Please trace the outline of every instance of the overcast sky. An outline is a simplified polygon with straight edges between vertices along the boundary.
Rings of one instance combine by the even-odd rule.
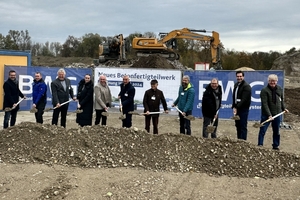
[[[102,36],[112,36],[122,33],[125,37],[132,33],[138,32],[142,33],[147,32],[169,32],[175,29],[187,28],[198,29],[204,29],[219,32],[221,41],[226,49],[230,50],[251,52],[258,51],[268,52],[271,50],[283,53],[293,47],[300,50],[300,0],[204,0],[152,0],[148,1],[144,0],[86,0],[82,1],[74,0],[14,0],[6,1],[2,0],[0,3],[0,34],[7,35],[9,30],[28,30],[33,42],[59,42],[64,43],[69,35],[80,37],[88,33],[97,33]],[[211,33],[205,33],[205,35],[211,35]]]

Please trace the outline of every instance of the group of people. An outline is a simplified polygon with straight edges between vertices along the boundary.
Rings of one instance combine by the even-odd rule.
[[[91,75],[87,74],[78,84],[77,98],[75,97],[73,89],[64,69],[59,69],[57,73],[57,78],[51,82],[52,99],[53,109],[52,124],[57,125],[60,114],[60,125],[66,128],[66,119],[69,103],[72,100],[77,101],[77,109],[82,111],[77,114],[76,121],[80,126],[92,125],[93,114],[94,108],[96,112],[95,125],[106,125],[108,112],[112,105],[112,95],[105,75],[100,75],[98,83],[94,86]],[[268,76],[268,85],[262,89],[260,94],[261,100],[261,122],[265,122],[267,119],[271,119],[261,127],[258,136],[258,145],[262,147],[264,140],[264,136],[270,123],[272,124],[273,134],[273,149],[278,150],[280,143],[280,136],[279,132],[280,124],[280,118],[272,118],[283,111],[288,112],[284,105],[283,98],[283,91],[281,87],[277,85],[278,79],[277,75],[272,74]],[[235,119],[235,123],[238,139],[247,140],[247,127],[249,110],[251,102],[251,86],[244,79],[244,72],[236,71],[236,81],[232,96],[232,108],[234,116],[239,116]],[[217,78],[213,78],[203,94],[202,103],[203,125],[202,136],[207,139],[210,133],[212,138],[217,138],[216,132],[218,125],[218,114],[222,104],[222,88],[219,84]],[[150,85],[150,89],[146,90],[143,98],[143,102],[145,119],[145,130],[150,133],[150,125],[152,119],[153,130],[153,134],[158,134],[158,125],[161,104],[165,113],[169,113],[163,91],[158,90],[158,80],[151,80]],[[172,106],[176,108],[179,112],[179,130],[181,134],[191,135],[191,123],[187,116],[192,115],[195,93],[195,89],[190,81],[190,77],[185,75],[179,88],[178,95]],[[26,98],[19,89],[15,71],[11,70],[8,78],[3,85],[4,93],[4,108],[12,108],[8,111],[5,111],[3,127],[4,129],[8,127],[10,121],[10,126],[14,126],[19,108],[19,98]],[[122,127],[130,128],[132,125],[132,112],[134,108],[135,87],[131,84],[129,75],[124,75],[123,81],[120,85],[120,91],[118,95],[120,110],[124,116],[122,120]],[[47,98],[47,87],[40,72],[36,72],[33,84],[32,103],[32,107],[36,109],[35,116],[37,123],[43,123],[43,116]],[[211,123],[215,128],[212,132],[208,132],[207,128]]]
[[[260,127],[258,135],[258,146],[263,146],[264,138],[266,132],[270,124],[272,124],[273,136],[273,142],[272,146],[274,150],[279,150],[280,140],[280,135],[279,131],[280,127],[280,117],[272,118],[276,115],[283,112],[290,112],[285,107],[283,97],[283,91],[281,87],[277,85],[278,77],[275,73],[268,76],[268,85],[262,89],[260,93],[261,103],[261,123],[266,122],[263,126]],[[239,117],[234,118],[238,139],[247,140],[248,129],[247,129],[249,109],[251,102],[251,87],[244,79],[244,71],[236,71],[236,78],[237,82],[235,83],[232,98],[232,105],[233,115]],[[207,130],[208,125],[212,123],[215,128],[211,134],[211,138],[216,138],[216,134],[218,123],[218,113],[221,107],[222,93],[222,89],[216,78],[213,78],[203,94],[202,103],[203,124],[202,137],[207,138],[209,134]]]

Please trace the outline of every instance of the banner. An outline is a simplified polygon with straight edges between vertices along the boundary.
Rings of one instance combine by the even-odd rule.
[[[135,100],[136,109],[141,110],[143,109],[143,99],[145,91],[151,88],[150,81],[155,78],[158,82],[158,89],[162,90],[166,99],[167,104],[169,109],[171,109],[171,106],[176,99],[178,95],[178,90],[181,83],[181,71],[177,70],[144,69],[124,68],[95,68],[94,75],[94,81],[97,85],[100,75],[105,75],[107,78],[108,84],[112,93],[113,99],[113,105],[117,107],[119,104],[118,99],[118,95],[120,91],[120,85],[123,81],[123,75],[129,75],[131,84],[135,87],[135,91],[136,91],[134,100]]]
[[[12,70],[16,71],[17,79],[19,82],[19,86],[20,90],[27,98],[20,103],[20,110],[30,110],[32,105],[32,90],[34,77],[36,72],[40,72],[42,75],[45,82],[47,86],[47,103],[46,107],[53,107],[52,102],[51,86],[51,82],[57,78],[57,71],[61,68],[55,67],[27,67],[9,66],[5,66],[4,79],[5,80],[9,79],[8,78],[9,71]],[[74,91],[74,95],[77,96],[77,87],[80,80],[83,79],[86,74],[92,74],[92,70],[85,68],[63,68],[66,72],[66,77],[71,80],[71,85]],[[73,111],[77,109],[77,102],[69,102],[69,111]]]
[[[222,106],[219,112],[219,117],[222,118],[229,119],[234,115],[231,108],[232,104],[232,96],[234,85],[236,82],[236,71],[223,71],[185,71],[183,75],[189,75],[192,83],[195,89],[195,98],[193,110],[193,115],[196,117],[202,117],[202,113],[201,109],[202,105],[202,97],[206,87],[210,82],[212,78],[217,78],[219,81],[219,83],[222,87]],[[244,80],[251,86],[252,90],[251,102],[248,120],[260,120],[261,112],[261,107],[260,92],[263,87],[267,86],[268,82],[268,76],[271,74],[276,74],[278,77],[278,83],[284,90],[284,71],[279,71],[244,71]]]

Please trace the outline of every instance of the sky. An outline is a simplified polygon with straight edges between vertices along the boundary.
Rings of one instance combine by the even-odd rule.
[[[209,1],[197,0],[153,0],[149,1],[143,0],[86,0],[82,1],[74,0],[9,0],[11,1],[0,1],[0,34],[7,35],[9,30],[28,31],[32,41],[41,43],[50,42],[57,42],[64,43],[69,35],[79,38],[89,33],[99,34],[101,36],[113,36],[122,33],[125,37],[132,33],[139,32],[139,33],[152,32],[157,34],[160,32],[169,32],[173,30],[185,28],[196,29],[205,29],[208,33],[200,33],[206,35],[211,36],[211,31],[215,31],[219,33],[221,42],[226,50],[243,51],[251,53],[257,51],[267,52],[274,51],[283,53],[294,47],[300,50],[300,0],[213,0]]]

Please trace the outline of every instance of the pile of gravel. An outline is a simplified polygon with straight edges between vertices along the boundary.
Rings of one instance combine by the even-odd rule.
[[[299,155],[271,150],[257,147],[247,142],[232,140],[227,138],[209,139],[204,139],[191,136],[170,133],[166,134],[154,135],[148,133],[143,130],[118,128],[97,125],[89,127],[80,127],[71,129],[67,131],[63,128],[47,124],[42,125],[28,122],[24,122],[20,124],[1,131],[0,134],[0,162],[11,163],[31,163],[58,164],[66,166],[97,168],[136,167],[148,170],[176,172],[198,172],[218,176],[225,175],[235,177],[261,177],[266,178],[299,176],[300,170],[300,159]]]

